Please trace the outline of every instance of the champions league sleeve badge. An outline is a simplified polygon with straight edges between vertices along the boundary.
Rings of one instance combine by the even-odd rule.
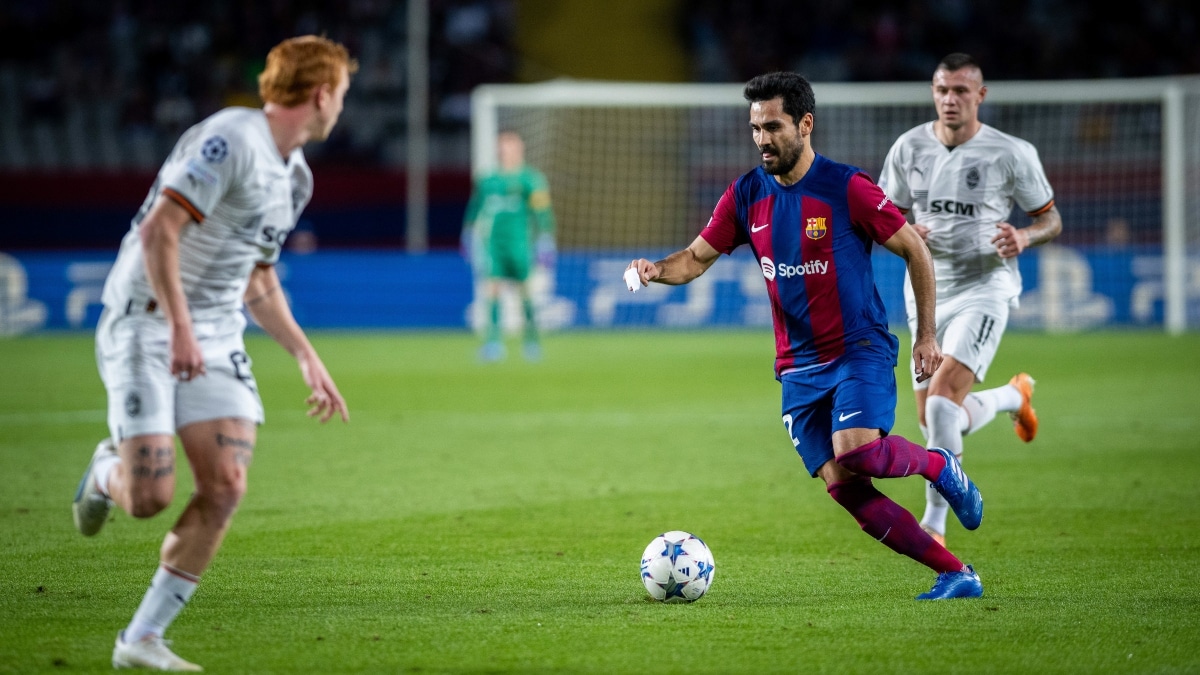
[[[204,142],[201,149],[201,156],[208,162],[216,164],[221,162],[228,156],[228,142],[222,137],[218,135],[207,138]]]

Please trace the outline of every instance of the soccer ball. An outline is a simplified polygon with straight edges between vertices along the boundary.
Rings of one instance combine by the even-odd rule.
[[[654,538],[642,554],[640,569],[643,585],[654,600],[670,603],[693,602],[704,595],[712,583],[715,567],[712,555],[706,544],[693,534],[683,531],[669,531]]]

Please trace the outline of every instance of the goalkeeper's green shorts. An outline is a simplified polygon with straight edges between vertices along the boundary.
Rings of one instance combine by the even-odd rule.
[[[527,249],[520,250],[491,251],[487,257],[485,268],[489,277],[494,278],[508,279],[522,283],[528,279],[531,268],[531,252]]]

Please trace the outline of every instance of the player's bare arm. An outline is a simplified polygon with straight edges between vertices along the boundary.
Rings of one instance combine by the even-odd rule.
[[[886,248],[905,260],[915,297],[917,309],[917,332],[913,341],[913,358],[917,383],[930,379],[941,363],[943,356],[937,343],[934,314],[936,295],[936,290],[932,259],[922,237],[911,224],[906,224],[883,244]]]
[[[160,195],[138,227],[143,250],[148,280],[154,292],[155,301],[162,310],[170,327],[171,374],[185,380],[205,374],[205,369],[202,351],[194,335],[191,318],[180,275],[179,242],[183,229],[194,221],[191,213],[172,199]]]
[[[312,392],[305,402],[311,406],[307,414],[311,417],[318,417],[323,424],[338,413],[345,423],[350,419],[345,401],[316,351],[294,318],[274,266],[260,265],[252,271],[244,298],[246,308],[256,323],[297,360],[305,382]]]
[[[1028,248],[1041,245],[1052,240],[1060,234],[1062,229],[1062,223],[1061,216],[1056,206],[1052,205],[1050,209],[1034,217],[1032,223],[1027,227],[1018,229],[1006,222],[997,223],[997,233],[991,240],[1001,258],[1014,258]]]
[[[643,258],[633,261],[626,269],[637,269],[643,286],[647,286],[650,281],[670,285],[683,285],[703,274],[716,260],[721,254],[702,237],[698,236],[687,248],[676,252],[657,262],[651,262]]]

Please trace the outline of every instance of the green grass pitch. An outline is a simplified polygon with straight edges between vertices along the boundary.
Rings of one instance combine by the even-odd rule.
[[[223,548],[187,608],[167,633],[180,655],[218,673],[917,673],[1200,673],[1200,337],[1124,332],[1065,335],[1009,333],[986,385],[995,386],[1020,369],[1035,374],[1042,431],[1031,445],[1020,444],[1004,417],[966,440],[965,467],[985,495],[986,518],[976,533],[951,524],[949,547],[981,572],[984,598],[923,604],[912,599],[933,583],[933,573],[875,543],[804,473],[779,420],[779,387],[771,375],[772,338],[766,331],[560,333],[547,338],[544,362],[481,365],[474,361],[475,339],[464,333],[316,333],[312,337],[350,404],[352,421],[321,426],[304,416],[305,389],[292,359],[259,333],[248,344],[267,410],[250,476],[250,489]],[[190,474],[182,468],[174,506],[154,519],[138,522],[119,511],[98,536],[85,540],[72,527],[68,503],[93,447],[105,433],[103,390],[95,370],[91,335],[51,335],[0,340],[0,672],[107,672],[114,634],[129,620],[155,568],[159,543],[190,492]],[[650,602],[638,579],[639,554],[653,536],[668,529],[688,529],[708,541],[718,566],[711,591],[694,605],[666,605]],[[913,511],[923,508],[919,478],[881,481],[883,490]],[[903,367],[896,433],[919,439]]]

